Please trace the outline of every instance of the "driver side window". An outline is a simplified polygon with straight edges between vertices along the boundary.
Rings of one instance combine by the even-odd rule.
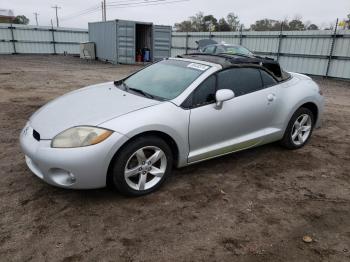
[[[216,76],[212,75],[197,87],[193,94],[193,104],[192,102],[193,107],[196,107],[208,104],[215,102],[216,82]]]
[[[233,68],[224,70],[218,73],[218,89],[231,89],[234,93],[236,97],[248,94],[254,92],[258,91],[264,88],[262,83],[262,79],[260,75],[259,69],[246,67],[248,68]]]

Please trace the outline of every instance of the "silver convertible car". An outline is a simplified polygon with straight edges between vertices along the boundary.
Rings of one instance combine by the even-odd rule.
[[[319,126],[323,108],[323,96],[317,84],[305,75],[284,72],[277,62],[267,58],[224,55],[191,54],[163,60],[153,64],[121,80],[90,86],[71,92],[48,103],[32,115],[20,135],[20,143],[24,153],[27,165],[34,174],[51,185],[66,188],[83,189],[98,188],[112,185],[124,194],[134,196],[143,195],[159,188],[170,175],[173,167],[182,167],[226,154],[276,141],[289,149],[296,149],[305,145],[309,139],[314,128]]]

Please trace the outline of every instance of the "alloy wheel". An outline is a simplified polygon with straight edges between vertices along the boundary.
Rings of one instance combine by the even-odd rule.
[[[298,146],[303,144],[306,142],[310,135],[312,126],[312,121],[311,117],[307,114],[301,114],[296,120],[292,128],[291,137],[294,144]]]
[[[131,155],[126,164],[124,172],[124,176],[125,180],[130,187],[135,190],[141,191],[142,190],[147,190],[153,187],[159,183],[163,176],[166,170],[167,166],[167,159],[165,153],[159,148],[155,146],[147,146],[139,149]]]

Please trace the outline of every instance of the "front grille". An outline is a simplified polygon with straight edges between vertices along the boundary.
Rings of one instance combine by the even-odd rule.
[[[40,141],[40,135],[37,131],[33,129],[33,137],[38,141]]]

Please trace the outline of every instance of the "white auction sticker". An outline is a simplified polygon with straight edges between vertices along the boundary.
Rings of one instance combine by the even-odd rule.
[[[203,71],[207,70],[207,69],[210,67],[205,65],[194,63],[190,63],[187,67]]]

